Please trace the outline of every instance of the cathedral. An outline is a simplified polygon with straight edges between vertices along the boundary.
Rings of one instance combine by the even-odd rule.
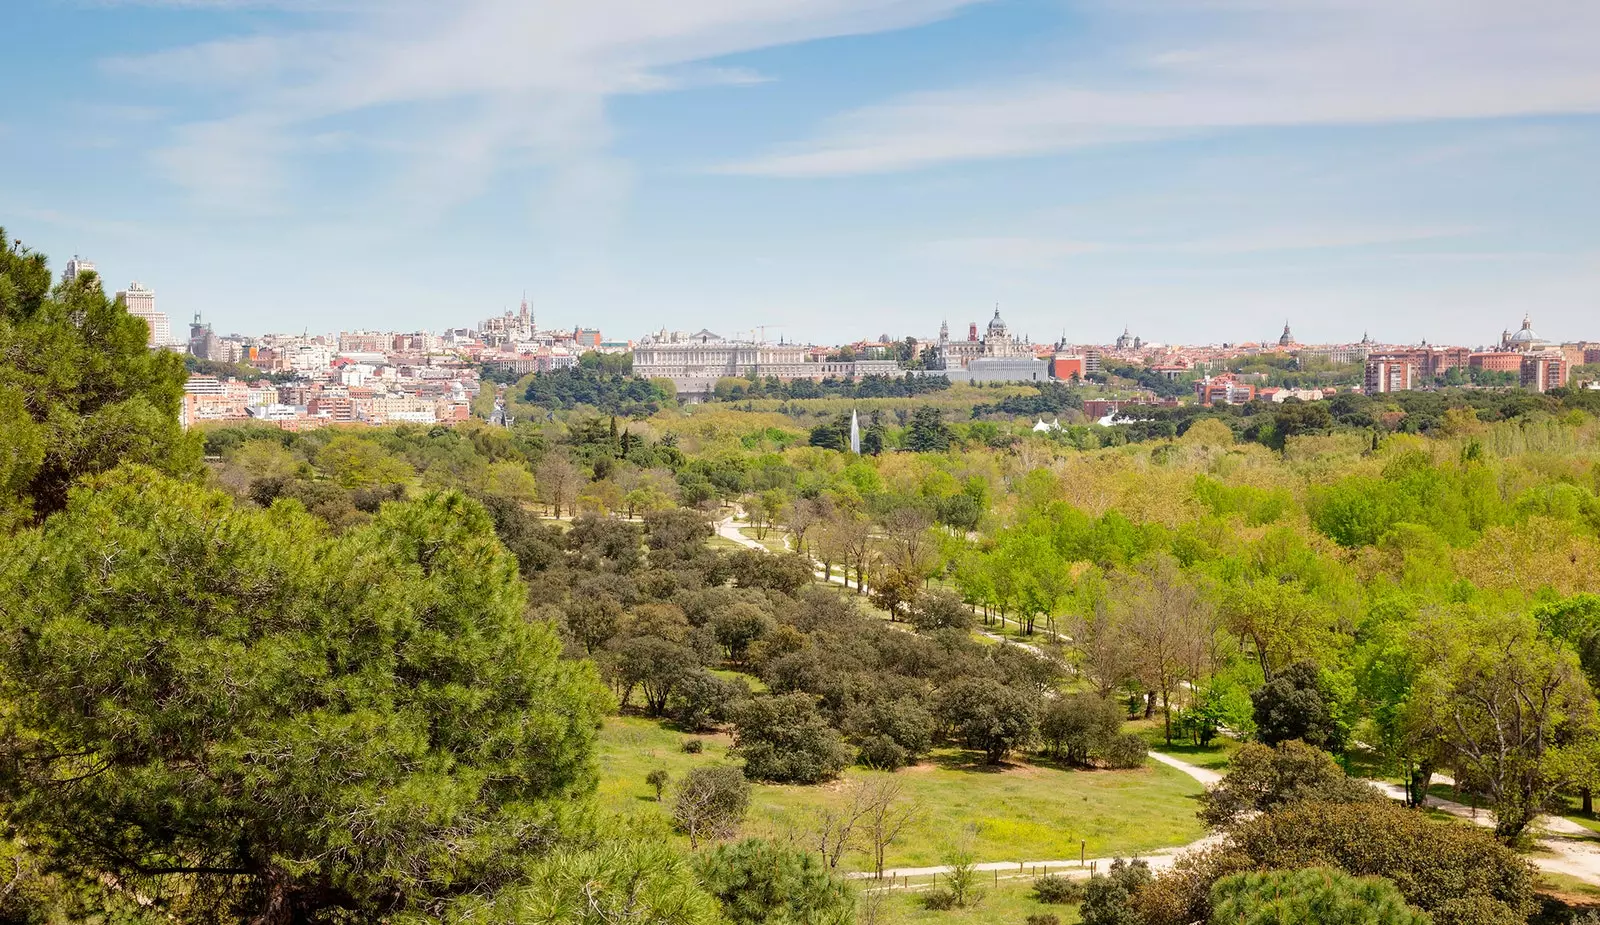
[[[980,340],[976,322],[970,323],[968,337],[964,340],[951,340],[947,321],[941,324],[939,338],[938,351],[946,370],[966,369],[974,359],[1008,358],[1032,358],[1035,352],[1025,338],[1016,338],[1010,334],[997,306],[984,335]]]

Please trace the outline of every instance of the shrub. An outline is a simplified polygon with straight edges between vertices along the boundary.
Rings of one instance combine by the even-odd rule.
[[[686,753],[691,754],[698,754],[702,753],[704,746],[703,740],[696,738],[686,738],[681,745],[681,750]]]
[[[1297,738],[1312,745],[1337,751],[1343,747],[1347,731],[1334,715],[1329,695],[1321,681],[1318,667],[1312,662],[1303,661],[1290,666],[1251,694],[1258,734],[1262,741],[1270,746]]]
[[[1235,823],[1225,845],[1182,862],[1140,893],[1136,901],[1148,925],[1184,925],[1208,914],[1210,885],[1225,875],[1251,869],[1334,867],[1354,876],[1381,876],[1392,880],[1408,903],[1430,914],[1435,925],[1521,925],[1537,907],[1532,867],[1489,833],[1462,822],[1436,820],[1382,799],[1376,802],[1340,803],[1292,802]]]
[[[1144,763],[1148,754],[1148,745],[1142,737],[1135,733],[1124,733],[1113,737],[1104,747],[1101,755],[1108,767],[1119,769],[1131,769],[1141,767]]]
[[[1093,875],[1084,887],[1084,898],[1079,911],[1083,925],[1143,925],[1133,903],[1133,898],[1151,879],[1148,863],[1140,860],[1129,862],[1116,858],[1107,873]]]
[[[855,759],[851,751],[818,712],[812,699],[807,693],[756,696],[733,709],[732,718],[736,728],[735,751],[745,762],[745,775],[756,780],[810,784],[834,778]]]
[[[689,836],[691,847],[697,846],[702,840],[726,838],[736,831],[748,808],[751,787],[740,770],[730,765],[713,765],[693,768],[680,781],[673,809],[673,817],[679,829]]]
[[[1059,917],[1051,913],[1035,913],[1027,916],[1026,921],[1026,925],[1059,925]]]
[[[1124,711],[1116,702],[1091,694],[1076,694],[1054,699],[1045,709],[1040,725],[1040,736],[1050,756],[1081,766],[1087,765],[1092,757],[1101,753],[1106,745],[1114,738],[1122,724]]]
[[[861,764],[874,769],[892,771],[900,769],[907,764],[907,751],[887,735],[879,735],[871,738],[862,743],[858,756]]]
[[[664,790],[671,777],[666,770],[661,768],[657,768],[650,771],[646,777],[646,783],[654,789],[657,802],[661,801]]]
[[[1246,744],[1231,758],[1229,775],[1203,795],[1200,816],[1209,825],[1224,826],[1249,813],[1269,810],[1283,804],[1308,800],[1323,803],[1381,802],[1381,796],[1368,784],[1348,776],[1327,753],[1299,741],[1289,741],[1272,748],[1258,744]]]
[[[925,908],[932,911],[948,911],[956,908],[956,897],[952,891],[945,889],[935,889],[922,894],[921,900]]]
[[[968,747],[983,750],[989,763],[999,763],[1013,749],[1028,746],[1037,732],[1037,709],[1033,697],[992,679],[962,679],[947,686],[941,695],[938,712],[941,719],[956,731]]]
[[[1243,923],[1250,925],[1299,925],[1310,921],[1323,925],[1431,925],[1430,917],[1407,905],[1393,882],[1379,877],[1356,878],[1330,867],[1238,873],[1220,879],[1211,887],[1211,925]]]
[[[701,857],[697,864],[704,888],[721,902],[725,918],[733,925],[800,925],[810,923],[849,921],[855,898],[845,883],[832,877],[817,858],[810,853],[762,839],[748,839],[732,845],[720,845]]]
[[[1060,875],[1046,874],[1035,879],[1033,883],[1033,895],[1038,902],[1049,904],[1067,904],[1081,901],[1084,893],[1083,886],[1079,881]]]

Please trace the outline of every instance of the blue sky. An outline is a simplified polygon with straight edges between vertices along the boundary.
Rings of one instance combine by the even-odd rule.
[[[61,264],[75,252],[95,260],[114,289],[138,278],[177,321],[199,311],[224,331],[448,328],[512,307],[526,289],[542,323],[597,325],[618,339],[663,327],[731,332],[766,324],[769,335],[827,342],[982,322],[997,301],[1014,330],[1042,339],[1106,342],[1125,327],[1160,342],[1240,341],[1275,335],[1287,317],[1302,340],[1486,343],[1529,313],[1546,338],[1600,338],[1600,3],[1579,0],[254,0],[7,0],[0,22],[0,224]]]

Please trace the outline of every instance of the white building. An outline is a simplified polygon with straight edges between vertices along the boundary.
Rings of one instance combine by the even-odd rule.
[[[899,365],[895,360],[859,360],[817,361],[812,359],[810,348],[802,345],[758,343],[725,339],[705,329],[693,335],[670,334],[664,330],[641,340],[634,350],[633,373],[643,378],[664,378],[672,380],[680,397],[691,397],[711,394],[719,378],[752,376],[773,377],[785,381],[800,379],[819,381],[829,378],[857,378],[872,375],[889,376],[902,374]]]
[[[126,290],[118,291],[115,296],[124,302],[128,313],[145,321],[149,329],[148,346],[154,348],[168,347],[173,343],[170,320],[166,314],[155,310],[155,293],[134,280]],[[80,272],[85,268],[80,264],[73,272]],[[94,268],[89,264],[88,269]]]
[[[62,277],[63,283],[71,283],[81,274],[87,272],[95,272],[96,268],[94,262],[83,259],[75,254],[72,259],[68,261],[63,271]]]

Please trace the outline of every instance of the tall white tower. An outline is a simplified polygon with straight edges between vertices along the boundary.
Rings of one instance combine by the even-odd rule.
[[[95,264],[91,261],[86,260],[75,254],[72,259],[68,261],[63,271],[62,278],[63,283],[69,283],[75,280],[80,273],[96,271]]]
[[[129,314],[144,320],[149,328],[149,337],[147,345],[153,348],[169,346],[172,342],[171,328],[169,317],[155,309],[155,295],[153,291],[144,287],[138,282],[134,280],[127,289],[117,292],[117,298],[123,300]]]

